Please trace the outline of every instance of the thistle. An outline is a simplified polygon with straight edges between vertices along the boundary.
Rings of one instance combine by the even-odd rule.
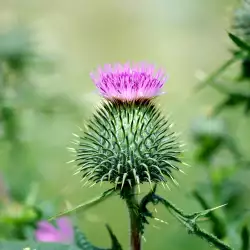
[[[133,187],[146,182],[150,184],[157,183],[167,184],[169,179],[177,183],[173,176],[172,171],[177,170],[181,171],[178,166],[182,161],[178,158],[181,152],[179,143],[177,142],[175,133],[171,131],[171,125],[156,107],[153,99],[160,94],[166,78],[162,70],[156,70],[153,66],[142,63],[131,66],[128,64],[106,65],[103,69],[99,68],[97,72],[91,74],[91,77],[104,99],[102,104],[90,120],[86,130],[80,138],[76,161],[79,166],[79,172],[82,172],[82,178],[88,182],[99,183],[106,181],[113,183],[117,189],[122,189],[125,187]]]
[[[97,72],[91,74],[92,79],[103,97],[103,102],[88,123],[84,132],[79,138],[78,147],[75,151],[77,156],[75,160],[79,167],[78,172],[82,173],[82,178],[87,182],[92,182],[91,186],[97,183],[109,182],[115,185],[99,197],[81,205],[74,209],[85,209],[103,200],[114,193],[119,193],[121,198],[125,201],[128,209],[130,221],[130,250],[141,250],[141,240],[145,230],[145,225],[149,224],[149,218],[165,223],[162,219],[154,218],[154,214],[146,207],[150,202],[154,205],[162,204],[181,222],[187,227],[190,232],[199,236],[221,249],[231,249],[215,237],[201,230],[196,223],[197,218],[205,215],[215,209],[211,209],[192,215],[186,215],[174,205],[156,194],[156,187],[158,183],[166,184],[169,180],[177,184],[172,173],[174,169],[181,172],[179,165],[184,163],[180,160],[181,149],[175,133],[171,131],[171,125],[158,109],[153,99],[162,93],[162,88],[166,80],[165,74],[160,70],[156,70],[153,66],[143,63],[132,65],[126,64],[106,65],[103,69],[99,68]],[[137,196],[135,188],[139,188],[141,183],[149,183],[151,187],[150,192],[140,200]],[[72,211],[71,209],[62,215]],[[117,245],[121,249],[120,244]]]

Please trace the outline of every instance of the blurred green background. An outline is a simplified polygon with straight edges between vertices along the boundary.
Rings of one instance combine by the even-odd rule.
[[[172,191],[160,190],[161,194],[170,199],[188,212],[193,212],[201,209],[197,202],[191,197],[190,193],[196,184],[207,178],[205,171],[199,164],[193,164],[193,144],[190,134],[190,127],[193,119],[202,114],[206,114],[221,96],[210,87],[195,95],[194,89],[203,71],[208,73],[214,70],[228,57],[230,44],[226,32],[231,26],[232,13],[239,1],[235,0],[136,0],[119,1],[115,0],[104,1],[92,0],[0,0],[0,34],[15,29],[7,41],[0,43],[0,53],[8,52],[8,46],[14,46],[24,38],[23,49],[28,50],[32,48],[39,57],[31,60],[29,67],[9,80],[16,86],[7,89],[7,107],[14,107],[15,121],[10,120],[10,124],[18,127],[10,128],[9,137],[5,135],[3,116],[0,122],[0,168],[6,180],[13,189],[13,195],[19,200],[31,190],[37,189],[40,204],[55,203],[57,208],[50,213],[57,213],[67,206],[76,205],[104,191],[107,186],[89,188],[81,187],[80,176],[73,176],[74,166],[65,163],[73,158],[66,149],[73,138],[72,133],[76,133],[100,102],[100,97],[96,94],[94,86],[89,77],[89,73],[99,65],[111,62],[142,61],[150,62],[164,68],[170,77],[165,87],[167,94],[160,97],[158,102],[165,115],[169,114],[176,125],[174,130],[182,132],[181,138],[187,144],[185,156],[186,160],[192,167],[185,170],[188,176],[180,175],[176,176],[181,188],[172,187]],[[109,241],[104,224],[108,222],[125,248],[128,247],[128,215],[124,204],[117,196],[83,214],[77,214],[78,222],[91,241],[99,246],[108,245]],[[160,229],[150,226],[146,229],[144,249],[192,250],[210,249],[208,245],[199,239],[187,234],[185,229],[164,211],[159,209],[158,217],[167,221],[169,225],[162,224],[156,221],[151,223]],[[238,138],[239,145],[246,153],[249,146],[249,119],[241,119],[238,110],[223,115],[230,120],[229,133]],[[24,30],[28,30],[32,44],[26,43]],[[238,178],[244,183],[247,176],[243,175]]]

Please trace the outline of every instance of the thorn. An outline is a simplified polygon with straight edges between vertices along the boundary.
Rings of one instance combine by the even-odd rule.
[[[156,206],[154,209],[156,214],[157,212],[158,214],[157,208],[156,210]]]
[[[125,173],[124,173],[122,181],[121,191],[123,187],[127,176],[129,174]]]
[[[67,147],[67,149],[71,152],[77,153],[75,152],[77,152],[75,148],[73,148]]]
[[[158,166],[154,165],[152,165],[152,167],[156,168],[163,177],[164,177],[164,176],[161,170]]]
[[[117,164],[117,169],[119,174],[120,172],[120,170],[121,164]]]
[[[223,207],[229,205],[227,203],[222,205],[221,205],[211,209],[208,209],[210,212]]]
[[[175,124],[173,123],[172,123],[169,125],[170,130]]]
[[[96,185],[97,183],[95,181],[94,183],[90,185],[90,188]]]
[[[171,190],[171,189],[167,183],[165,183],[165,184],[169,190],[170,192]]]
[[[134,178],[137,184],[137,186],[139,194],[140,194],[140,181],[139,177],[136,173],[136,169],[134,167],[133,172]]]
[[[179,170],[182,174],[187,175],[183,170],[179,169]]]
[[[111,175],[111,174],[113,171],[113,169],[111,169],[108,173],[108,181],[110,181]]]
[[[144,235],[142,235],[142,238],[145,243],[147,241]]]
[[[136,173],[136,169],[134,167],[133,170],[132,169],[134,177],[134,178],[136,182],[136,177],[137,177]]]
[[[89,180],[88,180],[81,186],[84,187],[89,183]]]
[[[73,172],[73,176],[78,174],[82,171],[78,170],[74,173]]]
[[[127,180],[130,186],[131,188],[132,186],[132,184],[130,179]]]
[[[151,190],[153,190],[153,188],[150,175],[148,171],[143,171],[146,173],[147,177],[150,187]]]
[[[73,167],[77,170],[76,171],[84,169],[84,167],[75,166]]]
[[[182,164],[188,167],[191,167],[188,163],[184,162],[182,162]]]
[[[75,145],[79,145],[80,142],[78,141],[71,141],[69,142]]]
[[[168,224],[170,224],[165,221],[155,217],[154,220],[155,220],[168,225]]]
[[[100,186],[102,186],[104,178],[109,174],[106,174],[102,176],[100,180]]]
[[[119,175],[115,180],[115,188],[116,190],[119,180]]]
[[[166,188],[164,182],[161,182],[162,185],[165,190]]]
[[[87,178],[85,177],[81,179],[80,182],[82,182]]]
[[[81,131],[83,131],[83,129],[81,127],[77,126],[76,127]]]
[[[67,162],[65,163],[68,164],[75,162],[75,160],[71,160]]]
[[[80,138],[80,136],[76,135],[78,134],[72,133],[72,135],[78,138]]]
[[[174,179],[172,175],[169,174],[170,177],[176,186],[179,186],[179,183]]]

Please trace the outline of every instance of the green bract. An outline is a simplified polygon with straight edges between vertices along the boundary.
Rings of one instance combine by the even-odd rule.
[[[115,184],[119,189],[125,186],[133,186],[145,182],[158,182],[167,183],[167,177],[175,181],[172,175],[172,169],[179,170],[178,163],[181,162],[178,157],[181,152],[175,133],[170,130],[171,126],[155,106],[152,101],[146,100],[134,102],[115,102],[105,101],[90,121],[81,139],[77,153],[77,161],[83,174],[82,178],[96,182],[108,181]]]

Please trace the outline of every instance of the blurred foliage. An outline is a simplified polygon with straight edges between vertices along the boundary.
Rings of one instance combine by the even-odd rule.
[[[35,226],[37,221],[41,219],[42,215],[37,203],[37,188],[33,185],[39,174],[36,168],[36,163],[29,158],[29,143],[26,139],[22,137],[23,131],[23,117],[25,117],[25,112],[32,110],[44,115],[51,116],[60,110],[72,112],[76,105],[58,96],[52,97],[40,93],[39,88],[35,83],[30,81],[31,72],[36,71],[45,67],[47,69],[42,72],[49,72],[48,69],[53,67],[52,62],[41,55],[36,54],[36,47],[29,30],[20,27],[16,27],[9,31],[0,35],[0,143],[2,155],[6,155],[7,159],[7,166],[2,168],[2,172],[0,188],[0,238],[9,238],[26,239],[27,228]]]
[[[249,16],[250,10],[250,4],[249,0],[245,0],[240,8],[236,10],[234,18],[233,28],[234,28],[239,36],[244,38],[245,39],[249,42],[250,40],[250,14]]]
[[[77,110],[77,106],[68,99],[57,96],[52,97],[45,93],[41,92],[38,85],[30,79],[32,73],[40,73],[39,69],[46,68],[43,72],[51,72],[47,69],[53,70],[53,62],[42,56],[36,53],[36,45],[30,31],[21,27],[16,27],[9,31],[0,35],[0,137],[1,149],[8,159],[8,167],[5,168],[5,177],[9,186],[9,191],[10,196],[20,201],[23,200],[29,189],[30,184],[36,180],[38,174],[35,170],[37,164],[28,157],[29,149],[29,142],[22,136],[23,132],[24,118],[28,111],[49,116],[59,112],[66,112],[71,113],[73,109]],[[23,185],[23,180],[21,176],[25,177],[27,185]]]
[[[232,57],[227,61],[205,80],[197,89],[200,89],[206,86],[210,86],[224,95],[223,100],[218,104],[213,107],[213,109],[207,117],[201,117],[194,122],[192,130],[193,137],[196,144],[196,150],[195,159],[197,163],[201,164],[205,167],[207,174],[207,183],[202,183],[193,191],[193,195],[203,209],[208,209],[215,203],[227,204],[224,208],[216,212],[211,212],[208,217],[210,222],[212,232],[219,238],[229,243],[234,249],[245,250],[249,249],[249,243],[250,237],[249,230],[250,226],[249,207],[249,189],[246,183],[239,182],[239,176],[245,173],[250,166],[249,155],[244,155],[240,147],[236,135],[233,135],[226,129],[230,122],[222,118],[225,111],[232,110],[237,106],[243,106],[244,110],[244,115],[249,116],[250,106],[250,45],[249,34],[250,6],[248,2],[245,2],[243,7],[236,12],[236,16],[233,27],[236,31],[236,35],[229,32],[229,37],[236,48],[232,50]],[[232,76],[226,80],[221,80],[236,62],[240,64],[239,75],[236,77]]]

